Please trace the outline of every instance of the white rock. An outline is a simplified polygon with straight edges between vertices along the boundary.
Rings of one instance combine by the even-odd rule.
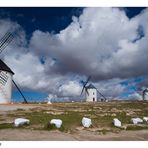
[[[50,122],[50,124],[54,124],[57,128],[60,128],[62,124],[62,120],[58,119],[52,119]]]
[[[119,127],[121,127],[121,121],[120,121],[116,118],[114,118],[113,121],[114,126]]]
[[[142,119],[138,118],[132,118],[131,121],[134,125],[135,124],[142,123],[144,121]]]
[[[82,124],[83,126],[88,128],[89,127],[93,124],[92,123],[91,119],[84,117],[82,119]]]
[[[30,122],[30,120],[22,118],[19,118],[15,119],[14,123],[15,127],[17,127],[25,124],[29,124]]]
[[[143,117],[143,120],[146,122],[148,122],[148,117]]]

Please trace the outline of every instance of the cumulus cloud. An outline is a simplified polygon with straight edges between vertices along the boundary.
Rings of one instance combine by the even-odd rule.
[[[142,95],[138,94],[140,93],[135,92],[134,93],[129,95],[125,98],[124,97],[125,100],[129,99],[134,100],[143,100],[142,97]]]
[[[126,92],[126,86],[125,86],[120,83],[124,80],[118,79],[109,79],[111,80],[107,80],[99,82],[94,84],[95,86],[99,91],[100,92],[107,98],[113,99],[118,96],[119,98],[120,96],[120,95]],[[98,93],[98,95],[99,97],[97,98],[101,97],[101,95],[100,97]]]
[[[74,81],[70,81],[66,84],[64,84],[59,87],[59,92],[63,94],[65,96],[79,96],[81,92],[82,88],[80,85],[80,83]]]
[[[146,60],[148,56],[143,56],[142,52],[145,52],[146,49],[140,47],[141,43],[143,39],[134,42],[139,36],[138,30],[139,26],[143,27],[145,31],[145,28],[139,20],[143,14],[148,12],[146,11],[140,15],[135,18],[129,19],[126,15],[124,11],[116,8],[86,8],[80,16],[79,18],[73,17],[72,23],[58,34],[53,35],[48,32],[36,31],[33,34],[30,44],[33,49],[39,49],[34,52],[39,52],[39,55],[47,56],[51,56],[57,60],[55,64],[49,72],[53,71],[62,74],[66,74],[70,72],[75,73],[81,75],[92,75],[95,81],[98,81],[104,79],[109,79],[118,77],[120,78],[124,78],[147,74],[147,72],[144,68],[148,65],[142,59]],[[147,40],[146,35],[146,31],[145,33],[145,45]],[[143,62],[144,66],[140,66]]]
[[[15,38],[15,44],[10,45],[7,50],[3,53],[2,57],[7,64],[14,70],[15,74],[14,78],[25,89],[44,91],[57,96],[74,96],[80,93],[81,87],[79,81],[90,75],[92,76],[92,81],[101,92],[107,96],[113,98],[119,96],[126,91],[126,86],[120,83],[123,79],[127,79],[139,76],[148,76],[147,66],[148,68],[148,51],[147,47],[148,37],[148,29],[147,25],[148,17],[148,9],[146,9],[140,14],[133,18],[129,19],[126,15],[125,11],[117,8],[85,8],[79,17],[73,16],[72,21],[65,29],[56,34],[39,30],[34,31],[29,41],[28,42],[25,36],[25,30],[22,29],[20,25],[9,20],[0,20],[0,31],[5,32],[9,30],[17,30],[19,33],[19,37]]]

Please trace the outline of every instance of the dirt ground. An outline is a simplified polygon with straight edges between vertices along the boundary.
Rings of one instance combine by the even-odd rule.
[[[115,141],[147,141],[148,139],[148,130],[134,131],[123,131],[117,134],[118,133],[109,133],[104,135],[94,134],[93,132],[87,131],[83,131],[72,134],[60,132],[61,131],[42,131],[36,130],[38,131],[33,130],[19,129],[2,129],[4,130],[0,130],[0,141],[25,141],[23,140],[28,141]]]
[[[115,133],[116,132],[109,132],[103,133],[98,131],[96,132],[94,127],[91,129],[85,129],[81,127],[75,128],[77,129],[73,132],[64,132],[57,130],[53,130],[49,131],[45,130],[31,129],[31,127],[27,128],[29,129],[25,128],[12,128],[0,129],[0,141],[148,141],[148,129],[136,130],[121,130]],[[41,111],[45,109],[46,113],[49,114],[53,115],[57,114],[58,115],[62,114],[66,111],[72,110],[76,112],[85,112],[83,113],[89,115],[89,110],[90,106],[87,105],[89,104],[82,104],[86,107],[84,107],[79,104],[57,104],[51,105],[43,104],[45,105],[37,104],[4,104],[0,104],[0,112],[1,118],[0,123],[8,123],[13,121],[16,114],[18,114],[18,115],[22,112],[27,112],[32,113],[33,110]],[[112,114],[110,116],[114,118],[114,114],[115,114],[120,111],[122,112],[124,111],[127,115],[128,116],[134,116],[139,113],[139,115],[143,113],[144,110],[145,115],[147,115],[147,105],[145,102],[143,103],[146,107],[146,108],[142,109],[143,105],[141,108],[135,107],[135,105],[129,106],[131,104],[118,104],[115,102],[111,103],[105,104],[94,104],[96,105],[91,104],[91,107],[93,107],[93,111],[98,114],[100,113],[100,119],[103,114],[106,116],[108,116],[108,114]],[[121,110],[115,106],[120,106],[118,105],[123,106]],[[128,106],[126,110],[124,107],[123,105]],[[10,115],[13,114],[13,116],[8,116],[6,115]],[[92,114],[91,117],[93,118]]]

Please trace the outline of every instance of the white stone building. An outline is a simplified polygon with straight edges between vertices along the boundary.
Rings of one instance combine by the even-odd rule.
[[[14,73],[1,59],[0,62],[0,101],[1,105],[3,103],[9,103],[11,102],[12,88],[12,77],[14,74]]]
[[[91,84],[86,87],[87,91],[85,91],[86,95],[86,102],[97,102],[97,91],[95,87]],[[87,94],[87,92],[88,92],[88,93]]]

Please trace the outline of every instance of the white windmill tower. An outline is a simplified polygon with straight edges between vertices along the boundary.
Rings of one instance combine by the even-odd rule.
[[[91,77],[89,76],[87,80],[85,82],[83,81],[82,80],[83,86],[81,93],[81,96],[85,88],[86,102],[97,102],[97,93],[98,93],[103,97],[103,101],[106,101],[107,100],[102,93],[100,93],[96,87],[92,84],[87,85]]]
[[[9,103],[11,102],[12,86],[12,81],[13,83],[16,87],[24,99],[24,102],[27,103],[27,100],[26,99],[19,88],[16,84],[12,78],[14,74],[14,73],[0,58],[0,103]],[[6,33],[0,41],[0,54],[3,51],[12,40],[13,39],[13,35],[12,34],[8,32],[9,33]]]
[[[95,85],[89,84],[90,85],[86,86],[86,91],[87,89],[86,94],[86,101],[89,102],[97,102],[97,89],[93,86]]]
[[[148,88],[144,89],[143,94],[143,100],[144,100],[148,101],[148,89],[146,89]]]
[[[0,103],[10,103],[11,101],[12,83],[12,77],[14,74],[14,73],[1,59],[0,61]]]

